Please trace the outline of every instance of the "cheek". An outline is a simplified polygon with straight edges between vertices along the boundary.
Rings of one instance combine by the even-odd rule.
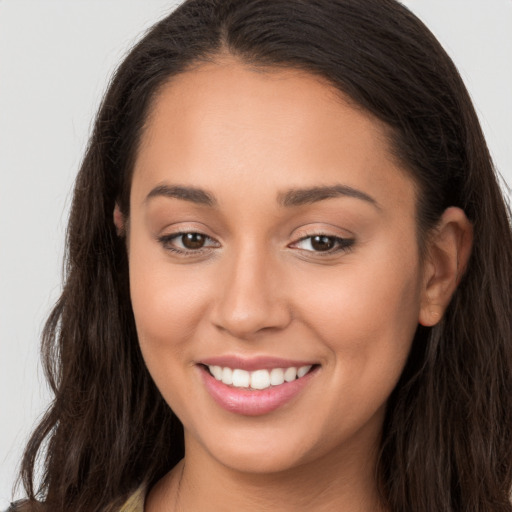
[[[168,362],[176,361],[178,356],[182,357],[186,351],[188,343],[204,317],[204,296],[206,292],[205,286],[190,267],[170,265],[166,254],[154,246],[154,242],[145,240],[141,243],[134,238],[131,243],[130,260],[130,292],[140,346],[149,369],[158,366],[163,357]]]
[[[331,438],[336,439],[338,425],[344,425],[352,431],[379,412],[383,415],[384,407],[404,368],[417,326],[419,307],[419,278],[416,267],[394,269],[385,264],[381,267],[347,268],[336,279],[317,281],[314,291],[307,294],[303,312],[309,326],[328,350],[325,359],[325,370],[330,376],[330,392],[327,386],[325,390],[325,400],[330,400],[328,425],[332,425]]]
[[[130,258],[130,289],[135,320],[140,347],[147,369],[160,392],[174,412],[187,424],[191,423],[189,404],[197,401],[192,389],[182,384],[190,378],[189,372],[194,370],[192,347],[190,340],[194,339],[196,332],[204,317],[202,305],[204,301],[204,291],[186,271],[172,271],[167,262],[157,259],[144,258],[142,252],[138,254],[134,252]]]
[[[398,377],[404,365],[417,327],[420,304],[421,278],[416,252],[404,246],[399,259],[397,251],[382,250],[379,254],[378,248],[372,253],[372,262],[355,258],[334,272],[314,281],[314,286],[309,285],[307,293],[303,293],[302,313],[308,324],[319,336],[335,357],[330,358],[338,367],[337,371],[354,376],[354,382],[367,379],[376,381],[384,375]]]

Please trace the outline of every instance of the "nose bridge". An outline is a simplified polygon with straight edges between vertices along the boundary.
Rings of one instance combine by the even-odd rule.
[[[220,277],[221,282],[214,320],[217,326],[240,338],[247,338],[264,329],[284,327],[289,321],[289,317],[283,293],[279,289],[277,263],[268,249],[268,245],[262,247],[253,240],[249,240],[235,249],[226,261],[224,269],[225,275]]]

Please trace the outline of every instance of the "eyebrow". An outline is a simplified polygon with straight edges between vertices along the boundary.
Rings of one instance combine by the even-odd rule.
[[[188,201],[197,204],[212,207],[217,206],[217,202],[214,196],[202,189],[193,187],[177,185],[159,185],[150,191],[145,200],[146,202],[155,197],[162,197],[173,198]]]
[[[343,185],[334,185],[332,186],[320,186],[316,187],[292,189],[278,194],[278,202],[281,206],[288,207],[295,207],[314,203],[333,198],[342,197],[350,197],[362,200],[374,205],[377,209],[381,209],[377,201],[369,195],[355,188]],[[162,197],[173,198],[188,201],[197,204],[212,207],[218,206],[218,203],[214,195],[202,189],[194,187],[179,185],[159,185],[152,189],[146,197],[145,202],[155,197]]]
[[[311,204],[328,199],[340,197],[351,197],[365,201],[373,205],[380,210],[381,208],[377,201],[369,195],[357,189],[343,185],[335,185],[331,186],[323,186],[299,189],[294,189],[278,194],[278,203],[285,207],[293,207]]]

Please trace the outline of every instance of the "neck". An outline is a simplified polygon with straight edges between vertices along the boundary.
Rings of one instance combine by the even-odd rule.
[[[228,512],[244,510],[278,510],[282,512],[295,512],[305,510],[309,512],[325,512],[339,509],[345,512],[385,512],[378,495],[375,474],[376,449],[369,449],[371,457],[357,450],[328,456],[286,470],[268,474],[241,472],[223,465],[201,450],[194,449],[167,475],[151,490],[146,503],[146,512],[188,512],[196,510],[222,510]]]

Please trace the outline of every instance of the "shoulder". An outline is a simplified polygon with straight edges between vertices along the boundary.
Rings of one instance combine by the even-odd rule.
[[[133,493],[120,509],[119,512],[143,512],[146,493],[146,486],[142,486]],[[12,503],[11,506],[3,512],[48,512],[47,508],[42,503],[26,500],[22,500]]]

